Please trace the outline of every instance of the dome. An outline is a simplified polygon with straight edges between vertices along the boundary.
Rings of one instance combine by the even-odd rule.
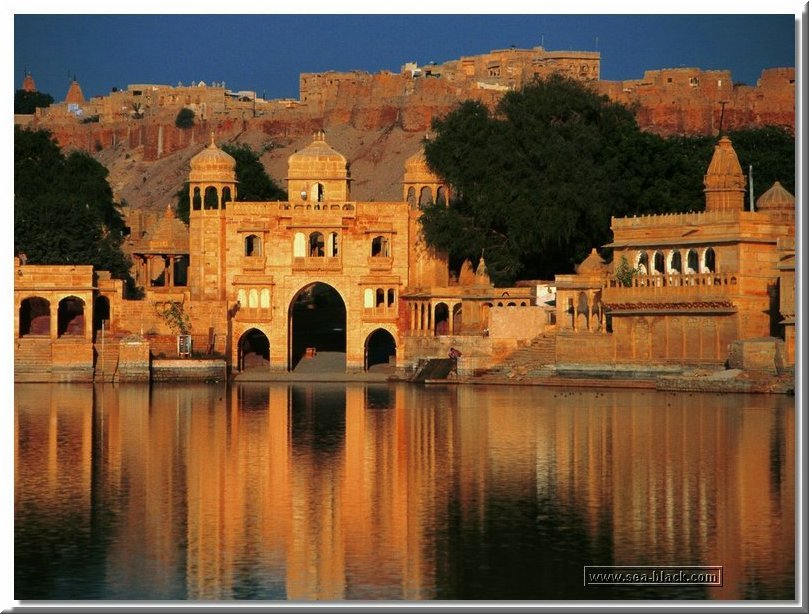
[[[582,275],[589,275],[600,274],[608,272],[608,267],[605,262],[598,253],[596,248],[593,248],[591,252],[576,268],[576,273]]]
[[[325,140],[325,133],[321,130],[315,132],[313,140],[307,147],[291,155],[288,160],[290,171],[293,167],[307,166],[317,162],[332,167],[336,164],[344,171],[347,164],[347,159],[341,154],[331,147]]]
[[[207,148],[193,157],[190,161],[191,172],[190,175],[190,181],[211,181],[234,182],[236,162],[234,158],[217,147],[214,140],[214,135],[212,131],[211,136],[211,141]]]
[[[777,180],[771,188],[759,197],[756,201],[756,211],[786,210],[794,210],[795,202],[794,196],[781,185]]]
[[[146,233],[135,249],[135,253],[152,254],[189,254],[189,239],[187,225],[175,216],[172,206],[168,205],[164,215],[158,219]]]
[[[424,150],[421,149],[406,159],[404,170],[404,181],[407,183],[426,183],[431,184],[440,183],[439,178],[433,173],[429,167],[424,154]]]

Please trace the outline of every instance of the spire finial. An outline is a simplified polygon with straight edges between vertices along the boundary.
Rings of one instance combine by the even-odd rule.
[[[215,134],[214,130],[211,130],[210,136],[211,135],[210,147],[214,148],[216,147],[215,138]]]

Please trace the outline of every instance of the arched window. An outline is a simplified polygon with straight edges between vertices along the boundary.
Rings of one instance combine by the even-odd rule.
[[[437,191],[436,200],[436,204],[443,205],[447,205],[447,192],[446,187],[440,186]]]
[[[652,272],[655,274],[662,274],[664,271],[664,257],[662,252],[656,251],[654,254],[653,267]]]
[[[644,252],[639,252],[636,259],[636,263],[635,267],[641,275],[648,274],[649,268],[648,255]]]
[[[322,233],[316,231],[309,235],[309,257],[323,257],[325,253],[324,237]]]
[[[426,186],[421,189],[419,200],[419,205],[421,206],[426,205],[433,202],[433,198],[432,191],[429,187]]]
[[[389,257],[389,243],[387,238],[383,236],[377,236],[372,239],[371,250],[371,257]]]
[[[293,256],[297,258],[301,258],[306,257],[307,250],[306,249],[306,244],[307,242],[306,237],[302,232],[298,232],[294,235],[293,246]]]
[[[226,208],[226,203],[231,202],[232,200],[231,189],[227,186],[222,189],[222,209]]]
[[[258,308],[259,304],[258,295],[258,291],[255,289],[250,289],[248,295],[248,308]]]
[[[336,232],[332,232],[328,234],[326,248],[326,256],[331,257],[337,257],[339,250],[339,236]]]
[[[370,288],[366,288],[364,291],[364,308],[374,308],[374,291]]]
[[[395,293],[394,289],[388,289],[387,294],[387,306],[390,307],[394,304],[395,300]]]
[[[320,183],[316,183],[312,185],[311,192],[313,202],[323,202],[325,199],[325,187]]]
[[[415,188],[411,186],[408,190],[407,197],[406,199],[411,208],[415,208],[417,203],[416,202],[416,197]]]
[[[703,257],[703,265],[701,271],[703,273],[712,273],[716,271],[716,257],[713,248],[709,247],[705,251]]]
[[[434,333],[436,336],[450,334],[449,327],[449,308],[446,303],[442,302],[435,305],[434,326]]]
[[[380,288],[376,290],[376,307],[379,307],[384,306],[385,302],[385,293],[383,289]]]
[[[247,306],[247,295],[245,290],[243,289],[239,289],[237,293],[237,301],[239,302],[240,306],[246,308]]]
[[[251,234],[245,238],[245,256],[261,256],[261,240],[258,236]]]
[[[698,272],[699,268],[698,254],[695,250],[691,249],[687,252],[686,267],[685,274],[694,274]]]
[[[218,194],[216,188],[212,186],[208,186],[205,190],[204,203],[204,207],[206,210],[217,209],[218,207]]]
[[[677,250],[673,250],[670,257],[669,270],[671,272],[682,273],[682,258],[680,252]]]
[[[260,291],[260,306],[262,309],[266,309],[270,307],[270,293],[269,289],[265,288]]]
[[[202,201],[199,187],[195,187],[193,193],[192,200],[192,204],[193,210],[200,210],[202,205]]]

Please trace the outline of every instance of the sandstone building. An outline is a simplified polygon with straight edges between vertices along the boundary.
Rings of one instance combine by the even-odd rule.
[[[18,379],[148,378],[151,359],[193,354],[220,357],[236,373],[251,369],[300,372],[318,360],[330,360],[329,370],[355,373],[381,367],[412,374],[426,359],[445,358],[450,347],[463,347],[460,374],[484,373],[521,356],[534,367],[560,371],[579,368],[677,369],[697,365],[722,367],[734,340],[777,336],[786,340],[786,362],[794,362],[794,197],[777,184],[759,198],[754,211],[745,210],[745,179],[729,138],[720,138],[704,178],[705,212],[613,219],[612,264],[606,264],[595,249],[573,275],[558,275],[552,284],[521,283],[512,288],[493,288],[482,257],[476,269],[467,261],[457,278],[450,276],[446,258],[422,243],[418,204],[449,201],[451,190],[429,171],[421,151],[406,160],[400,201],[360,202],[351,198],[352,173],[347,159],[328,144],[323,131],[317,131],[311,143],[288,158],[287,202],[239,202],[234,159],[212,142],[190,160],[188,228],[168,211],[133,247],[135,275],[146,291],[144,300],[123,300],[122,283],[88,267],[34,266],[15,260],[15,369]]]

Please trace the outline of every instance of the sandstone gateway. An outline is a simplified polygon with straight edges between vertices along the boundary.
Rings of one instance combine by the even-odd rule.
[[[758,370],[777,370],[794,362],[794,197],[777,184],[761,196],[751,211],[745,203],[746,181],[729,138],[720,138],[705,175],[705,212],[612,220],[614,260],[606,265],[595,250],[572,275],[560,275],[552,282],[523,281],[511,288],[493,288],[482,257],[476,271],[468,261],[457,278],[450,277],[446,259],[420,240],[419,202],[448,202],[450,188],[430,172],[420,151],[406,160],[399,202],[359,202],[351,199],[351,167],[318,130],[309,146],[288,157],[287,202],[238,202],[234,159],[211,142],[189,162],[190,222],[187,228],[168,211],[133,249],[137,278],[147,291],[143,300],[125,300],[121,282],[87,266],[33,266],[15,259],[15,380],[20,381],[145,380],[164,371],[172,376],[195,363],[194,377],[221,378],[227,365],[233,372],[297,373],[319,357],[330,356],[332,371],[357,374],[381,368],[407,376],[430,358],[445,358],[451,347],[464,349],[458,364],[460,376],[480,376],[522,360],[522,368],[550,373],[576,369],[675,372],[694,366],[721,368],[729,358]],[[729,356],[731,343],[776,337],[786,341],[770,341],[774,352],[754,352],[755,342]],[[635,273],[622,281],[615,274],[624,260]],[[177,332],[186,333],[191,345],[178,344]],[[199,362],[176,357],[197,354],[206,359]]]

